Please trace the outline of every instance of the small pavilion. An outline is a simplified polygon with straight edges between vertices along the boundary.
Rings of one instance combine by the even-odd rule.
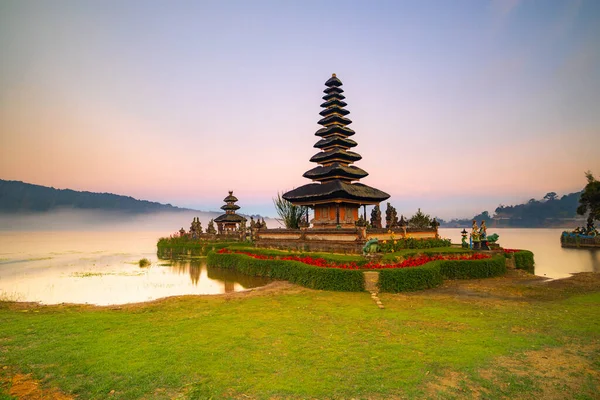
[[[348,150],[358,145],[356,141],[348,138],[356,133],[346,126],[353,122],[345,116],[350,112],[344,108],[347,104],[343,95],[342,82],[333,74],[331,78],[326,80],[321,113],[322,119],[317,122],[323,127],[314,134],[321,139],[313,146],[321,150],[309,160],[319,165],[304,173],[304,177],[310,179],[314,182],[307,184],[283,194],[283,198],[295,205],[306,206],[314,210],[314,218],[311,222],[314,228],[353,228],[359,217],[359,208],[363,206],[366,221],[366,205],[376,205],[390,197],[390,195],[378,189],[359,183],[360,179],[365,177],[369,174],[362,169],[351,164],[362,158],[358,153]]]
[[[236,211],[241,208],[235,204],[238,200],[233,194],[233,191],[229,191],[229,195],[223,200],[226,204],[221,207],[226,213],[221,215],[214,220],[217,225],[217,229],[220,234],[225,233],[237,231],[239,227],[239,225],[246,221],[246,218],[236,214]]]

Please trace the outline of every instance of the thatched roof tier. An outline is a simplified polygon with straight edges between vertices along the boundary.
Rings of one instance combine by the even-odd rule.
[[[358,146],[356,141],[340,136],[335,135],[319,140],[313,147],[321,149],[326,149],[331,147],[336,146],[342,147],[346,149]]]
[[[240,223],[247,220],[244,217],[236,214],[223,214],[215,219],[214,221],[216,222],[225,223]]]
[[[321,104],[320,107],[325,108],[337,106],[335,107],[343,107],[347,106],[347,103],[337,98],[331,98],[331,99]]]
[[[233,191],[229,191],[229,194],[223,201],[227,203],[228,202],[236,202],[239,200],[234,196],[233,195]]]
[[[342,86],[342,82],[337,78],[336,74],[332,74],[332,77],[327,80],[325,84],[328,87],[337,87]]]
[[[328,137],[335,134],[344,136],[345,137],[351,136],[355,134],[355,131],[350,128],[340,125],[329,125],[331,126],[324,127],[318,130],[315,134],[317,136],[324,137]]]
[[[341,101],[345,99],[345,97],[343,94],[339,93],[329,93],[331,94],[327,94],[321,98],[326,101],[336,99],[340,101]]]
[[[328,94],[340,94],[344,92],[344,90],[338,87],[329,87],[324,90],[324,93]]]
[[[363,158],[357,153],[337,148],[327,151],[322,151],[314,155],[309,161],[314,162],[321,164],[337,161],[348,163],[355,162]]]
[[[384,192],[366,185],[358,183],[346,183],[340,180],[335,180],[327,182],[307,184],[286,193],[281,197],[295,204],[303,204],[307,205],[327,202],[332,201],[350,201],[362,204],[376,204],[387,199],[391,196]]]
[[[332,124],[336,124],[344,126],[352,123],[353,122],[349,119],[336,114],[329,116],[322,119],[318,121],[318,124],[325,126],[331,125]]]
[[[220,207],[221,209],[226,211],[229,210],[237,210],[241,207],[235,204],[226,204]]]
[[[368,176],[368,173],[362,169],[355,166],[345,166],[339,163],[334,163],[328,166],[318,166],[304,173],[303,177],[314,180],[321,181],[333,179],[340,179],[352,181],[353,180],[358,180],[367,176]]]
[[[321,111],[319,114],[325,117],[331,115],[335,114],[343,116],[348,114],[351,112],[347,110],[337,106],[332,106]]]

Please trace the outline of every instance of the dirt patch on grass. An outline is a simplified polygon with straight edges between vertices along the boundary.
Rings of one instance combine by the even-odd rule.
[[[32,379],[30,374],[25,375],[21,374],[15,374],[10,378],[6,376],[0,376],[1,382],[3,387],[8,386],[6,390],[10,396],[13,396],[21,400],[71,400],[75,398],[52,388],[48,389],[41,387],[39,381]]]
[[[464,280],[447,280],[438,288],[427,291],[415,292],[413,296],[450,296],[454,298],[467,300],[474,299],[484,299],[495,301],[522,301],[526,302],[544,300],[556,300],[578,294],[600,291],[600,274],[589,272],[573,274],[571,277],[555,280],[534,276],[524,271],[518,270],[509,270],[504,276],[484,279]]]
[[[450,371],[439,377],[434,377],[427,383],[425,391],[427,398],[444,397],[460,397],[477,398],[484,397],[534,399],[558,399],[571,398],[576,392],[583,398],[596,398],[600,385],[600,374],[597,363],[600,352],[600,345],[596,343],[589,345],[570,345],[558,348],[549,348],[498,358],[488,367],[468,375],[462,372]]]

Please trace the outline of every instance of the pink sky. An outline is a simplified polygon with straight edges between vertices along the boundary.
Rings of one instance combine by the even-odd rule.
[[[63,188],[114,193],[205,210],[216,210],[229,190],[234,190],[245,212],[275,215],[271,200],[277,193],[309,182],[301,175],[313,166],[308,160],[314,154],[323,84],[334,71],[342,81],[362,160],[356,164],[371,174],[363,182],[392,194],[390,202],[406,215],[419,208],[445,218],[471,216],[481,211],[542,196],[547,192],[570,193],[585,186],[584,170],[600,175],[600,45],[600,8],[597,2],[476,2],[454,7],[448,2],[312,3],[243,2],[153,3],[56,2],[6,2],[0,5],[0,117],[0,178]]]

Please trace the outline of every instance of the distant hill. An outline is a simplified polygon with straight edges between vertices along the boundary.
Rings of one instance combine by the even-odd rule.
[[[470,227],[473,219],[477,220],[478,224],[482,220],[486,220],[487,227],[513,227],[526,228],[575,227],[586,219],[584,217],[577,215],[576,211],[582,192],[570,193],[559,198],[555,192],[549,192],[541,200],[531,199],[525,203],[512,206],[507,206],[501,205],[495,209],[495,213],[492,217],[487,210],[471,218],[463,219],[454,219],[447,222],[445,221],[440,225],[443,227]]]
[[[148,213],[162,211],[187,211],[188,209],[175,207],[169,204],[164,204],[142,200],[138,200],[132,197],[106,193],[96,193],[84,191],[76,191],[68,189],[57,189],[50,187],[25,183],[20,181],[14,181],[0,180],[0,213],[11,213],[44,212],[64,209],[116,211],[132,213]]]

